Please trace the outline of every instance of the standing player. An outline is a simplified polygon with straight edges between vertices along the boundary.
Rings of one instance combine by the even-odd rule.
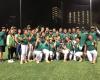
[[[52,31],[53,32],[53,36],[56,36],[56,29],[54,27]]]
[[[21,59],[21,39],[20,41],[21,37],[21,33],[22,33],[21,29],[18,29],[18,33],[16,34],[15,35],[16,47],[16,53],[18,58]]]
[[[84,49],[86,40],[87,40],[87,35],[89,34],[82,31],[78,28],[77,29],[77,34],[80,39],[80,47],[82,50],[84,54],[84,59],[86,56],[86,54]]]
[[[59,28],[59,33],[61,41],[63,41],[63,37],[64,37],[63,33],[63,29],[61,28]]]
[[[63,31],[63,39],[64,39],[69,36],[67,34],[67,29],[65,28]]]
[[[90,33],[88,34],[92,35],[94,41],[96,42],[97,41],[97,37],[95,29],[94,25],[93,27],[92,25]]]
[[[0,64],[3,60],[3,52],[5,52],[5,46],[6,36],[5,29],[6,31],[5,27],[2,27],[2,31],[0,33]]]
[[[71,39],[74,43],[76,36],[77,38],[77,34],[75,28],[72,28]]]
[[[9,32],[8,36],[7,37],[7,41],[8,53],[8,63],[13,63],[14,62],[13,57],[14,52],[16,51],[15,48],[15,41],[14,30],[12,28]]]
[[[23,64],[24,62],[27,63],[27,59],[26,56],[27,58],[28,48],[28,39],[29,41],[28,33],[27,29],[24,29],[24,32],[21,36],[22,40],[21,41],[21,59],[20,64]]]
[[[33,53],[35,47],[35,43],[36,39],[35,32],[36,31],[32,30],[29,37],[29,49],[28,56],[28,60],[29,62],[32,61],[32,57],[34,57],[32,53]]]

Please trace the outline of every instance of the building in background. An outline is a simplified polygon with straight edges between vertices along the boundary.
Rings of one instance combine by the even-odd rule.
[[[88,2],[86,2],[88,3],[74,0],[69,1],[65,0],[52,0],[53,5],[52,6],[52,21],[53,25],[56,25],[69,28],[70,27],[75,27],[79,26],[81,28],[82,27],[86,27],[90,25],[90,15],[89,10],[90,8],[88,7],[90,7]]]
[[[88,28],[90,24],[90,12],[89,9],[90,11],[89,4],[90,3],[86,3],[82,2],[82,4],[80,1],[78,2],[74,0],[73,0],[73,4],[72,1],[68,1],[70,2],[64,0],[63,4],[64,2],[64,21],[63,21],[65,26],[68,27],[77,27],[77,26],[81,28],[82,27]],[[69,5],[66,5],[67,4]]]
[[[52,24],[55,26],[63,26],[63,1],[61,0],[53,0],[52,3],[53,3],[52,8]]]

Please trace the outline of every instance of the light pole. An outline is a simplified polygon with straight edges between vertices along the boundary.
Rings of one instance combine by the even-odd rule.
[[[93,23],[91,22],[93,21],[92,18],[93,14],[92,13],[92,0],[90,0],[90,27],[91,27]]]
[[[22,28],[22,0],[20,0],[20,28]]]

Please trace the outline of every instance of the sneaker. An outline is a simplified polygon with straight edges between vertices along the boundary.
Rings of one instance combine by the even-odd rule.
[[[97,62],[93,61],[92,60],[92,64],[95,64]]]
[[[8,63],[12,63],[12,61],[10,60],[8,60]]]
[[[34,60],[28,60],[28,62],[32,62]]]
[[[23,62],[20,62],[20,64],[23,64]]]
[[[67,60],[62,61],[65,62],[67,62]]]
[[[39,64],[39,61],[36,61],[37,64]]]
[[[12,64],[14,61],[12,58],[11,60]]]
[[[50,61],[46,61],[46,63],[50,63]]]
[[[79,62],[82,62],[82,58],[80,58]]]
[[[25,63],[28,63],[26,60]]]

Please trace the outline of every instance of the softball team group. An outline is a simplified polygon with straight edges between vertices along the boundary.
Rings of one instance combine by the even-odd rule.
[[[29,62],[35,62],[38,64],[43,61],[44,61],[47,63],[49,63],[55,60],[60,61],[58,60],[62,60],[65,62],[70,61],[72,60],[81,62],[84,61],[88,61],[93,64],[95,64],[97,60],[97,34],[94,25],[93,27],[92,25],[91,30],[87,31],[82,30],[78,27],[74,28],[68,28],[70,29],[64,28],[65,29],[61,28],[57,29],[56,28],[50,29],[47,27],[46,28],[44,27],[38,28],[40,27],[35,28],[29,27],[22,29],[16,29],[16,27],[12,27],[8,30],[3,27],[2,28],[0,32],[0,62],[3,62],[3,55],[5,51],[5,46],[6,48],[6,53],[4,54],[8,54],[8,63],[12,63],[16,61],[16,60],[20,60],[20,64],[23,64]]]

